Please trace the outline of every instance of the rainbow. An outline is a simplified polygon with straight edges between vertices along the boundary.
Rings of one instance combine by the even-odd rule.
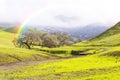
[[[21,36],[23,32],[26,28],[27,23],[29,22],[34,18],[44,12],[52,8],[52,9],[56,8],[54,7],[59,5],[55,5],[51,4],[53,5],[46,6],[41,9],[38,9],[34,11],[26,17],[23,21],[24,22],[20,22],[22,23],[15,29],[15,33],[14,38],[20,38],[20,36]],[[49,6],[50,6],[50,7],[49,8]]]
[[[44,8],[40,10],[37,10],[28,15],[25,19],[25,21],[24,19],[22,23],[21,21],[21,24],[16,27],[14,32],[15,32],[14,38],[20,38],[21,34],[22,36],[23,31],[24,31],[28,28],[26,27],[27,23],[28,23],[35,17],[39,15],[41,15],[39,14],[47,10],[49,8]]]

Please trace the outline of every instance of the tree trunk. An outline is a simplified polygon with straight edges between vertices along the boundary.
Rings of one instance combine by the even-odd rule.
[[[29,44],[24,42],[24,44],[29,48],[27,49],[31,49],[30,45]]]

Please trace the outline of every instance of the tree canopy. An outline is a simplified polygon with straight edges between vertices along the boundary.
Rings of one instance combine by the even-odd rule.
[[[54,47],[58,47],[66,45],[70,45],[74,44],[74,43],[79,41],[79,40],[68,35],[67,33],[59,32],[51,34],[49,33],[43,33],[43,34],[32,32],[28,32],[22,35],[18,38],[14,38],[12,42],[13,42],[13,43],[16,47],[25,48],[31,49],[31,46],[39,46],[53,48]]]

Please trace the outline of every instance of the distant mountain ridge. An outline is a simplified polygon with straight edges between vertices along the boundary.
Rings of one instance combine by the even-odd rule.
[[[14,27],[0,27],[1,30],[12,33],[16,33],[15,28],[16,30],[16,26],[12,26]],[[28,28],[28,29],[23,32],[32,32],[41,33],[45,33],[36,29],[30,28]]]
[[[120,34],[120,22],[117,23],[113,26],[105,31],[101,34],[97,36],[94,38],[92,39],[101,39],[106,37],[115,35]]]
[[[59,32],[63,32],[67,33],[72,36],[80,39],[83,40],[89,39],[99,35],[100,34],[108,29],[108,27],[107,27],[103,24],[92,24],[82,27],[78,27],[80,26],[76,27],[69,28],[63,27],[49,26],[39,26],[41,25],[35,26],[29,26],[27,27],[33,28],[40,31],[51,33]],[[13,29],[9,27],[14,26],[16,25],[17,27],[18,23],[0,23],[0,26],[3,26],[8,27],[4,30],[11,32],[12,32]]]
[[[21,23],[16,22],[12,23],[8,22],[0,22],[0,26],[7,27],[16,26],[20,24]]]
[[[119,22],[113,26],[105,31],[101,34],[91,39],[81,42],[75,45],[77,45],[78,46],[82,44],[82,45],[87,46],[92,46],[90,45],[95,46],[120,46],[120,22]]]
[[[94,37],[97,36],[103,32],[108,29],[107,27],[103,26],[89,25],[84,27],[80,28],[82,27],[75,28],[75,30],[73,29],[69,32],[71,32],[71,35],[78,37],[83,40],[89,39]]]
[[[99,35],[100,34],[108,29],[109,28],[104,25],[96,25],[92,24],[94,25],[88,25],[84,27],[79,27],[71,28],[67,28],[63,27],[65,28],[61,27],[57,27],[45,26],[41,26],[37,27],[39,30],[51,33],[58,32],[65,32],[69,34],[74,37],[76,37],[83,40],[89,39]]]

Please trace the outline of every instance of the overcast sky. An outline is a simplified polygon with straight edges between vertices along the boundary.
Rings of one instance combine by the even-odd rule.
[[[120,0],[0,0],[0,22],[18,22],[22,23],[27,20],[27,24],[30,25],[41,25],[58,26],[64,26],[68,27],[75,26],[82,26],[90,24],[99,23],[105,24],[108,25],[112,25],[119,21],[120,21]]]

